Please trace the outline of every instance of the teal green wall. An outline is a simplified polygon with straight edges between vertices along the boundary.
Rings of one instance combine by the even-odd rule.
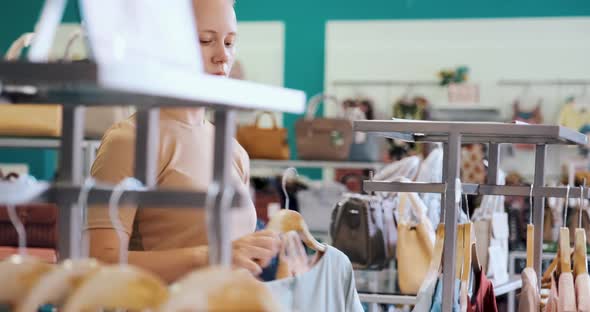
[[[325,25],[328,20],[426,19],[479,18],[526,17],[590,16],[590,1],[586,0],[424,0],[308,0],[291,1],[270,0],[237,0],[236,9],[239,21],[282,20],[286,25],[285,86],[305,91],[310,96],[322,91],[324,82],[324,57]],[[285,125],[290,131],[289,135],[292,150],[294,150],[294,124],[298,116],[287,114],[284,119]]]
[[[240,21],[257,21],[280,20],[286,23],[285,87],[303,90],[310,96],[322,91],[324,79],[324,52],[325,26],[327,20],[370,19],[438,19],[461,18],[537,17],[578,16],[590,16],[590,1],[586,0],[421,0],[305,0],[293,1],[271,0],[237,0],[236,9]],[[11,42],[21,33],[32,30],[35,21],[42,3],[42,0],[28,0],[24,1],[4,1],[0,6],[0,20],[2,24],[0,32],[0,50],[5,51]],[[285,118],[285,124],[290,130],[291,145],[294,151],[293,126],[297,116],[288,114]],[[65,21],[77,21],[77,16],[74,3],[70,0]],[[0,149],[0,163],[8,154]]]

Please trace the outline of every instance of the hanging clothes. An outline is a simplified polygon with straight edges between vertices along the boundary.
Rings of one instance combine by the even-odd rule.
[[[293,277],[265,283],[273,295],[282,305],[286,311],[331,311],[338,312],[342,311],[351,312],[364,312],[357,292],[351,263],[345,255],[334,247],[327,246],[326,252],[312,268],[306,273]]]
[[[443,289],[442,277],[438,279],[438,280],[433,298],[431,307],[430,312],[442,312],[442,287]],[[459,303],[460,295],[460,285],[461,283],[459,279],[456,279],[455,282],[454,296],[455,300],[454,299],[453,305],[452,312],[460,312],[460,301]]]
[[[562,272],[559,277],[558,293],[559,297],[558,310],[560,312],[577,312],[576,304],[576,300],[574,282],[573,276],[571,272],[565,273]]]
[[[413,308],[412,312],[423,312],[430,311],[431,305],[432,307],[433,298],[439,277],[440,275],[433,278],[427,277],[421,286],[419,291],[417,295],[416,303]]]
[[[498,310],[496,302],[496,297],[494,291],[493,284],[488,280],[486,276],[483,272],[483,270],[479,270],[479,272],[476,272],[473,277],[475,282],[474,293],[469,300],[467,308],[467,312],[497,312]]]
[[[540,303],[540,296],[538,291],[537,278],[536,272],[531,268],[525,268],[521,274],[522,284],[521,291],[519,299],[519,305],[518,312],[535,312],[539,311]]]
[[[560,112],[558,120],[558,124],[572,129],[578,131],[585,133],[588,133],[581,130],[587,131],[590,125],[590,110],[586,109],[579,109],[576,104],[573,98],[570,98],[565,104]]]
[[[576,277],[575,284],[575,289],[576,293],[577,305],[578,312],[590,312],[590,276],[587,272],[582,274],[580,274]]]

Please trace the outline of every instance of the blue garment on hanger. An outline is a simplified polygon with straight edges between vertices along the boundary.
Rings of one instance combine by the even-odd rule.
[[[430,312],[442,312],[442,287],[443,289],[442,277],[438,279],[436,287]],[[460,296],[460,280],[456,278],[455,282],[454,299],[452,312],[460,312],[460,302],[459,304]]]

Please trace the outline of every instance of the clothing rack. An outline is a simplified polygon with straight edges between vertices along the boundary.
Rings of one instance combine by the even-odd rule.
[[[354,131],[369,132],[391,138],[399,139],[410,142],[436,142],[443,143],[443,183],[401,183],[382,181],[364,181],[364,191],[437,193],[442,194],[441,209],[445,212],[441,216],[441,220],[445,225],[445,233],[443,263],[443,304],[442,311],[451,311],[454,300],[457,214],[456,203],[462,199],[456,191],[459,186],[460,150],[463,143],[489,143],[488,177],[485,185],[471,184],[462,184],[462,193],[472,194],[497,195],[530,196],[530,188],[526,187],[497,185],[498,172],[500,157],[499,148],[501,143],[521,143],[536,144],[534,184],[532,196],[534,201],[533,207],[534,213],[533,222],[535,226],[534,266],[540,283],[544,210],[545,197],[566,197],[567,188],[561,187],[545,187],[545,162],[548,144],[574,145],[586,144],[588,140],[586,136],[565,127],[549,125],[534,125],[507,123],[410,121],[403,120],[393,120],[389,121],[354,121]],[[580,196],[579,188],[572,188],[569,196]]]
[[[178,96],[171,96],[172,92],[153,92],[149,94],[121,88],[101,82],[98,74],[100,67],[94,63],[52,63],[0,62],[0,95],[9,98],[12,103],[59,103],[63,106],[62,133],[60,144],[59,179],[41,197],[45,200],[57,203],[59,208],[57,249],[60,260],[80,257],[78,245],[80,241],[81,225],[76,221],[82,218],[81,208],[75,205],[82,187],[84,106],[134,105],[137,109],[136,122],[135,165],[134,176],[148,188],[144,191],[130,191],[123,193],[122,202],[133,203],[145,206],[179,206],[199,208],[208,207],[209,263],[229,266],[231,257],[228,217],[228,203],[239,203],[240,197],[230,184],[231,152],[235,128],[235,109],[260,109],[300,113],[304,111],[305,97],[303,92],[198,74],[185,76],[173,88],[180,91]],[[159,137],[159,111],[160,107],[207,107],[215,110],[215,134],[213,179],[208,192],[159,190],[156,185],[156,177]],[[103,186],[91,189],[87,200],[91,204],[107,204],[114,186]],[[209,197],[215,200],[213,205],[205,205]],[[228,89],[235,90],[231,92],[211,92]],[[228,201],[229,196],[233,196],[233,201]]]

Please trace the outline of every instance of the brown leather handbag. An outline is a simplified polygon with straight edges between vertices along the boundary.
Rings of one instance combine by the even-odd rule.
[[[248,153],[251,158],[259,159],[286,160],[290,158],[287,137],[287,130],[284,128],[279,128],[275,115],[270,112],[262,112],[257,115],[254,124],[246,126],[239,127],[237,131],[237,140]],[[265,115],[271,116],[273,125],[272,128],[263,128],[259,127],[260,118]]]
[[[352,123],[348,120],[343,118],[314,118],[317,107],[321,102],[330,101],[338,105],[336,97],[319,94],[309,100],[306,114],[304,118],[297,121],[295,126],[296,134],[298,159],[307,160],[331,160],[342,161],[348,159],[353,139]]]
[[[389,225],[385,225],[385,221],[381,207],[378,203],[372,201],[368,196],[358,195],[346,195],[349,197],[342,200],[335,208],[332,213],[332,220],[330,229],[332,240],[332,245],[347,255],[355,268],[364,269],[380,269],[386,266],[393,257],[386,241],[385,226],[393,226],[393,224]]]

